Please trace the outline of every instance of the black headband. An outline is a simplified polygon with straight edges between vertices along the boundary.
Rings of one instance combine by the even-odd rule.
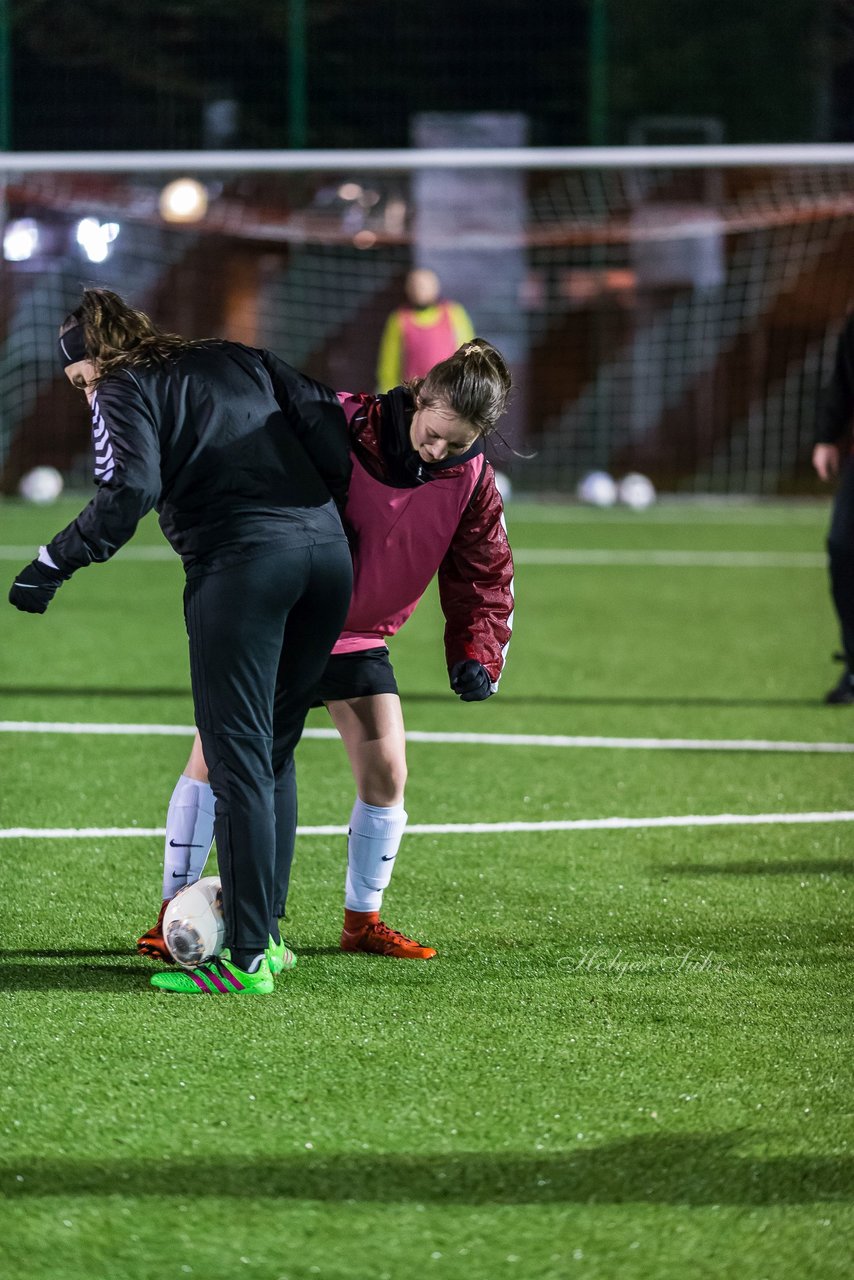
[[[87,360],[91,358],[86,348],[84,334],[82,325],[76,324],[59,336],[60,358],[64,368],[81,360]]]

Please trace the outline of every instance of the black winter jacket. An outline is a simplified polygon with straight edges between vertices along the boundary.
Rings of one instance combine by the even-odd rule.
[[[347,424],[335,393],[282,362],[271,353],[228,342],[213,341],[192,346],[161,364],[121,368],[101,379],[92,404],[97,493],[81,514],[46,547],[54,563],[67,574],[92,561],[107,561],[133,534],[141,518],[153,508],[158,511],[162,530],[190,573],[209,571],[258,553],[275,540],[301,546],[344,537],[336,507],[344,507],[350,470]]]
[[[847,319],[838,339],[832,375],[823,392],[819,409],[816,442],[846,446],[850,443],[854,413],[854,312]]]

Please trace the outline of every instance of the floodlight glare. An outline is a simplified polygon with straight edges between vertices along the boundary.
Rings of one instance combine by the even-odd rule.
[[[3,243],[3,253],[5,260],[13,262],[21,262],[30,259],[38,248],[39,240],[39,232],[37,223],[32,218],[23,218],[9,222],[4,232]]]
[[[208,201],[208,194],[204,186],[193,178],[181,178],[173,181],[163,188],[159,201],[160,214],[165,220],[171,222],[193,222],[202,219],[207,211]]]
[[[109,254],[109,246],[117,238],[120,228],[118,223],[109,223],[101,224],[96,218],[85,218],[79,222],[76,235],[77,242],[83,249],[89,261],[97,263],[103,262]]]

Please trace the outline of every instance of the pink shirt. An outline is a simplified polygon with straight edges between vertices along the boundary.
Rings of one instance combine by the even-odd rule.
[[[450,307],[445,302],[437,304],[439,313],[435,323],[431,325],[415,324],[411,310],[401,309],[399,313],[402,339],[403,377],[405,381],[415,378],[424,377],[433,366],[452,355],[458,345]]]
[[[459,468],[458,474],[409,489],[396,488],[373,478],[355,456],[345,518],[356,534],[357,544],[354,560],[354,586],[350,609],[341,636],[331,652],[348,653],[385,644],[385,638],[396,633],[414,610],[446,554],[478,480],[485,459],[480,454]]]
[[[513,613],[513,564],[503,519],[503,508],[491,467],[481,452],[453,464],[420,485],[397,487],[392,483],[381,445],[383,396],[338,392],[351,434],[352,481],[345,518],[355,532],[355,587],[345,628],[333,652],[348,653],[381,646],[410,616],[433,575],[437,574],[440,603],[445,618],[444,643],[447,668],[470,658],[484,665],[496,690],[502,672],[511,635]]]

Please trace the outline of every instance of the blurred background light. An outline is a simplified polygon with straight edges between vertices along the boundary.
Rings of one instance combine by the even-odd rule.
[[[96,263],[104,262],[110,253],[110,246],[119,234],[119,224],[111,222],[102,224],[95,218],[83,218],[77,225],[76,240],[84,251],[89,261]]]
[[[22,218],[10,222],[5,229],[3,241],[3,254],[6,261],[17,262],[25,261],[31,258],[38,248],[39,244],[39,231],[38,224],[32,218]]]
[[[208,206],[208,194],[204,186],[193,178],[179,178],[164,186],[160,196],[159,205],[161,215],[166,221],[181,223],[198,221],[204,217]]]

